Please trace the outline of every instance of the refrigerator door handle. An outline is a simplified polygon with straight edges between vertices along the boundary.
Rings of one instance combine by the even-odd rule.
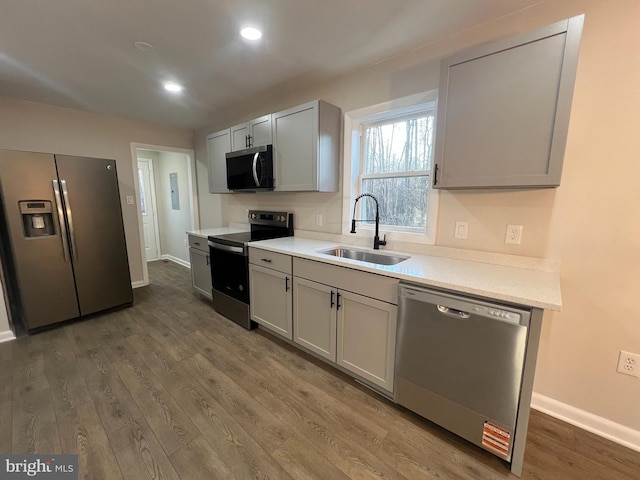
[[[71,209],[69,201],[68,192],[66,184],[66,180],[61,180],[60,182],[62,190],[66,212],[67,221],[68,221],[70,243],[71,242],[70,248],[73,260],[76,261],[78,260],[78,255],[73,222]]]
[[[62,203],[61,199],[60,188],[58,180],[52,180],[57,213],[60,226],[60,233],[63,249],[63,254],[65,262],[68,262],[70,254],[69,251],[68,238]]]

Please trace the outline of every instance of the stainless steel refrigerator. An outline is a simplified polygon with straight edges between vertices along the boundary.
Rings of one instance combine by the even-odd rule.
[[[6,283],[14,328],[18,320],[29,331],[115,307],[132,304],[133,299],[115,161],[104,159],[4,150],[0,150],[0,198],[2,203],[0,225],[4,279]]]

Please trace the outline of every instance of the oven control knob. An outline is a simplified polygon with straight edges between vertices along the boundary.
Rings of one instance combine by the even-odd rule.
[[[254,213],[253,213],[250,215],[252,219],[256,219],[257,215]]]
[[[243,285],[240,284],[238,287],[239,291],[243,291],[244,289]]]

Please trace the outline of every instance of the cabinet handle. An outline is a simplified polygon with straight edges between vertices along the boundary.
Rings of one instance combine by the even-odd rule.
[[[200,243],[198,242],[194,242],[194,244],[200,246]]]
[[[288,292],[289,290],[289,277],[285,277],[285,292]]]
[[[434,176],[433,185],[435,186],[437,184],[438,180],[437,181],[438,171],[438,165],[436,162],[434,169]]]
[[[251,147],[252,145],[252,138],[254,138],[250,135],[247,135],[248,147]]]
[[[206,255],[206,264],[207,266],[210,265],[210,259],[209,255]]]
[[[331,291],[330,294],[331,295],[330,302],[330,308],[333,308],[334,304],[334,291]]]
[[[270,259],[265,258],[261,258],[261,261],[269,263],[272,263],[272,260]]]
[[[341,297],[340,293],[337,293],[336,310],[339,310],[341,306],[340,301],[340,297]]]

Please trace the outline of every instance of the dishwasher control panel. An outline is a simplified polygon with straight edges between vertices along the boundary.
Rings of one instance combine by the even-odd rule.
[[[520,314],[512,312],[506,310],[493,308],[481,305],[473,305],[471,309],[473,313],[484,316],[511,321],[515,323],[519,323],[521,316]]]

